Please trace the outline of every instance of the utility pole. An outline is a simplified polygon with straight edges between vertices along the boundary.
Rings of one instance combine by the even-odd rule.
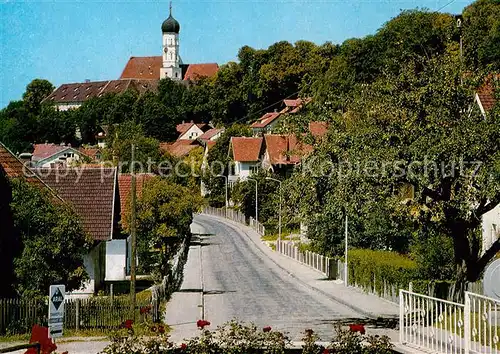
[[[132,144],[131,159],[131,200],[130,204],[131,212],[130,226],[131,236],[131,265],[130,272],[131,278],[130,287],[131,315],[133,320],[135,320],[136,294],[136,187],[135,164],[135,146],[136,145]]]

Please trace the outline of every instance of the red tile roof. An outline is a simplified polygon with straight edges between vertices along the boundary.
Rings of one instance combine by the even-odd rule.
[[[74,206],[76,212],[80,217],[84,230],[96,240],[108,240],[112,237],[114,222],[115,196],[116,168],[102,168],[68,168],[38,169],[36,170],[41,179],[55,191],[64,200],[70,203]]]
[[[485,84],[480,87],[477,92],[478,97],[480,101],[481,105],[486,112],[492,109],[496,102],[494,91],[494,84],[493,80],[500,80],[500,75],[487,78]]]
[[[120,204],[121,222],[124,229],[128,228],[128,215],[130,211],[131,184],[131,174],[118,174],[118,188],[119,192]],[[137,198],[141,198],[143,188],[147,180],[155,177],[151,174],[136,174],[136,194]]]
[[[204,77],[212,77],[218,72],[219,68],[217,63],[206,63],[202,64],[189,64],[189,65],[183,79],[187,81],[187,80],[194,81]]]
[[[299,98],[295,99],[287,99],[283,100],[284,103],[286,107],[282,112],[285,113],[295,113],[299,111],[302,107],[310,102],[311,102],[312,98],[308,98],[302,99],[303,98]]]
[[[134,90],[141,94],[147,91],[151,91],[156,92],[158,87],[158,80],[129,80],[116,80],[81,83],[76,83],[64,84],[60,86],[44,99],[43,102],[58,103],[81,103],[93,97],[98,97],[107,93],[123,93],[129,88]]]
[[[253,128],[264,128],[266,127],[278,118],[278,117],[282,114],[278,112],[275,112],[271,113],[267,113],[265,114],[250,126]]]
[[[262,137],[231,137],[231,148],[232,154],[234,161],[245,162],[255,162],[259,160],[261,150],[263,141]]]
[[[210,150],[214,145],[215,147],[216,141],[208,141],[207,144],[207,149]]]
[[[147,57],[131,57],[127,63],[119,79],[153,79],[160,80],[160,70],[163,65],[162,60],[162,56],[151,56]]]
[[[199,139],[204,141],[208,141],[212,138],[219,133],[223,131],[223,129],[212,128],[207,131],[199,137],[198,137]]]
[[[89,157],[94,160],[97,159],[97,155],[101,153],[101,150],[97,148],[88,148],[80,147],[78,150],[83,154]]]
[[[315,137],[321,137],[325,136],[328,130],[328,126],[329,126],[327,122],[315,121],[313,122],[309,122],[309,130],[311,134]]]
[[[160,70],[163,65],[163,61],[162,56],[151,56],[147,57],[131,57],[127,63],[119,79],[151,79],[160,80]],[[195,81],[200,78],[205,77],[210,77],[216,74],[219,68],[217,63],[205,63],[203,64],[191,64],[181,65],[183,73],[183,80],[188,81]]]
[[[160,150],[164,153],[168,153],[173,156],[178,157],[183,157],[188,155],[192,150],[201,146],[196,140],[192,140],[182,139],[183,140],[178,140],[172,143],[160,143]]]
[[[266,134],[264,136],[267,153],[271,164],[275,165],[280,164],[296,164],[300,162],[302,157],[308,154],[312,151],[312,147],[299,141],[295,135],[282,135]]]
[[[64,150],[71,148],[71,146],[62,145],[54,144],[34,144],[34,150],[32,155],[35,160],[40,160],[44,159]]]
[[[0,144],[0,173],[3,173],[8,179],[15,178],[23,178],[29,183],[36,185],[45,185],[42,181],[29,167],[25,166],[23,162],[17,158],[14,154],[1,143]]]
[[[204,123],[196,123],[191,122],[187,123],[183,123],[179,124],[176,126],[176,130],[179,134],[181,136],[185,133],[194,125],[195,125],[203,131],[204,131],[207,129],[208,125]]]

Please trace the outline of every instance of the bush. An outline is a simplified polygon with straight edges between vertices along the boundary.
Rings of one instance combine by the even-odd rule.
[[[156,354],[186,353],[195,354],[209,354],[213,353],[228,354],[247,354],[260,353],[279,354],[288,352],[290,341],[286,335],[277,331],[273,331],[271,327],[257,328],[254,324],[245,325],[233,320],[212,331],[203,328],[210,324],[205,321],[198,321],[198,326],[201,334],[178,346],[169,341],[169,335],[163,333],[157,336],[146,338],[139,338],[132,335],[128,337],[113,337],[110,345],[103,350],[102,354],[143,354],[147,353]],[[318,338],[312,329],[305,330],[304,343],[302,350],[302,354],[342,353],[349,354],[353,353],[368,354],[385,354],[392,353],[392,345],[386,336],[381,337],[365,335],[363,325],[354,325],[349,329],[342,329],[338,324],[336,330],[337,336],[327,348],[317,344]],[[352,328],[362,328],[361,334]]]
[[[349,281],[360,286],[378,293],[382,293],[384,289],[384,283],[396,286],[400,288],[407,288],[410,281],[417,279],[417,263],[410,258],[395,252],[385,251],[377,251],[361,249],[355,249],[348,252],[349,274]]]

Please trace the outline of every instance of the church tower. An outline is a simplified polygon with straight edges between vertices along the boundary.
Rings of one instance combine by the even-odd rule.
[[[180,66],[182,63],[179,53],[179,40],[180,24],[172,17],[172,5],[170,2],[170,12],[169,16],[162,24],[162,47],[163,51],[162,60],[162,67],[160,70],[160,78],[169,78],[173,80],[182,80],[182,71]]]

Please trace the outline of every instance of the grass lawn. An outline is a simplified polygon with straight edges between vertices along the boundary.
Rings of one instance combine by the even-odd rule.
[[[490,345],[490,337],[491,341],[495,335],[500,339],[500,326],[491,326],[488,321],[485,321],[480,313],[471,312],[471,333],[473,342],[481,343],[479,344],[484,345]],[[444,315],[443,313],[444,317],[442,324],[438,322],[434,323],[434,327],[441,329],[444,324],[446,323],[450,326],[450,320],[448,319],[450,315]],[[463,328],[461,329],[457,327],[456,331],[453,325],[450,329],[450,332],[457,334],[458,333],[463,334]],[[496,346],[493,342],[491,344],[495,349],[500,349],[500,340],[497,340]],[[452,321],[455,320],[455,315],[453,315]],[[479,333],[481,333],[481,338],[479,338]],[[463,320],[463,314],[462,316],[462,322]]]

